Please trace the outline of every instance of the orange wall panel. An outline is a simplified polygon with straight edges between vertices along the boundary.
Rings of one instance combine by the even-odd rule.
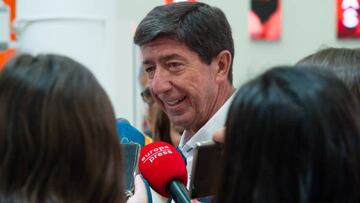
[[[0,52],[0,71],[6,63],[11,57],[15,55],[16,52],[15,49],[7,49],[9,50],[1,51]],[[16,0],[4,0],[4,3],[8,5],[10,9],[10,22],[11,24],[14,20],[16,16]],[[11,40],[16,40],[16,38],[15,31],[14,33],[12,26],[11,28],[11,32],[10,36]]]

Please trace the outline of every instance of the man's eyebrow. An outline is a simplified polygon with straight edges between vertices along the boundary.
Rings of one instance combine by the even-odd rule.
[[[182,56],[181,56],[177,54],[171,54],[169,55],[161,56],[159,60],[161,61],[159,62],[166,62],[166,61],[175,59],[180,60],[187,62],[188,60]],[[142,62],[143,64],[144,65],[154,64],[155,63],[151,60],[145,60]]]
[[[145,60],[141,63],[144,65],[148,65],[153,63],[149,60]]]
[[[162,62],[174,59],[185,61],[187,61],[187,59],[182,56],[181,56],[177,54],[172,54],[168,55],[160,57],[160,61]]]

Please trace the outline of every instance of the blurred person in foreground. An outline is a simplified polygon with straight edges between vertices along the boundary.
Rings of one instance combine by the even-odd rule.
[[[298,66],[312,66],[316,68],[324,69],[328,70],[332,72],[344,82],[353,93],[360,102],[360,49],[342,48],[337,48],[331,47],[329,48],[322,49],[316,52],[305,57],[298,62],[297,63]]]
[[[122,153],[115,126],[115,118],[112,106],[107,95],[91,72],[79,63],[67,57],[56,55],[39,55],[34,57],[30,55],[19,55],[10,61],[1,72],[0,81],[0,202],[55,203],[61,203],[76,202],[80,203],[119,202],[125,202],[123,187],[123,174]],[[135,181],[137,195],[130,198],[128,202],[147,202],[145,185],[138,176]]]
[[[225,203],[229,202],[256,203],[266,202],[297,203],[325,202],[330,203],[360,202],[360,194],[358,190],[360,186],[360,150],[359,117],[360,113],[358,103],[346,86],[335,76],[329,72],[322,70],[306,68],[280,67],[269,70],[242,86],[237,92],[231,105],[226,123],[225,136],[224,163],[217,202]]]

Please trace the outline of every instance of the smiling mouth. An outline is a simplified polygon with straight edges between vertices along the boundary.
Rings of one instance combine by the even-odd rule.
[[[174,106],[180,103],[186,99],[186,96],[185,96],[181,98],[176,100],[164,102],[169,106]]]

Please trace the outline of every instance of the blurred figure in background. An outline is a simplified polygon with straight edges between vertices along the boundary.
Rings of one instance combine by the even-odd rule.
[[[142,129],[140,131],[125,118],[117,118],[116,121],[116,125],[118,133],[119,138],[121,143],[124,144],[134,143],[138,144],[142,147],[148,144],[153,142],[152,138],[151,137],[152,134],[149,127],[151,126],[150,123],[150,117],[146,114],[143,119]],[[138,79],[141,86],[143,89],[146,82],[146,78],[142,76],[144,75],[141,71]],[[151,109],[152,111],[151,105],[147,105],[147,109],[146,112],[150,112]],[[143,97],[144,91],[141,94]],[[151,101],[147,101],[143,100],[146,102],[150,102]]]
[[[154,141],[163,141],[173,145],[174,146],[178,146],[181,136],[183,129],[172,124],[166,114],[155,102],[148,87],[145,87],[141,94],[144,102],[148,105],[147,109],[148,109],[145,119],[146,126],[145,129],[149,129],[151,134]]]
[[[360,102],[360,49],[340,48],[325,48],[317,52],[305,57],[298,62],[297,61],[297,65],[304,66],[310,66],[317,67],[321,69],[325,69],[332,72],[344,82],[353,93]]]
[[[157,108],[154,104],[155,102],[147,85],[148,80],[145,72],[142,66],[140,67],[139,82],[139,83],[142,89],[141,94],[142,99],[145,103],[146,107],[144,116],[143,117],[143,124],[142,129],[143,133],[153,138],[154,130],[154,126],[156,115]]]
[[[175,125],[171,123],[168,117],[164,111],[159,108],[157,110],[155,123],[154,128],[154,140],[159,141],[163,141],[173,145],[174,146],[178,146],[181,138],[181,134],[183,133],[183,128]]]
[[[54,202],[61,203],[76,202],[80,203],[119,202],[124,202],[122,154],[115,126],[115,118],[112,106],[107,95],[91,72],[80,64],[69,58],[56,55],[40,55],[35,57],[28,55],[21,55],[16,57],[7,64],[1,73],[0,82],[0,202],[18,202],[39,203]],[[147,202],[145,186],[137,176],[136,185],[139,196],[133,196],[128,202]]]
[[[326,71],[307,68],[282,67],[269,70],[263,74],[247,83],[238,90],[231,105],[226,123],[225,138],[224,167],[217,202],[226,203],[240,202],[245,203],[279,202],[284,203],[325,202],[330,203],[349,202],[360,202],[360,194],[358,190],[360,186],[360,160],[359,107],[356,100],[348,89],[337,77]]]

